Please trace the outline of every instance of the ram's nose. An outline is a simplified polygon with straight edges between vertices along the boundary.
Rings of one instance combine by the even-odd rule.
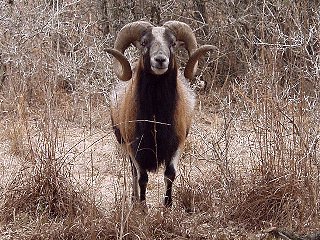
[[[162,55],[159,55],[155,57],[155,61],[157,62],[158,66],[161,66],[159,67],[163,66],[167,59]]]
[[[163,54],[158,54],[152,58],[151,65],[152,70],[155,74],[160,75],[165,73],[168,69],[169,61],[167,57]]]

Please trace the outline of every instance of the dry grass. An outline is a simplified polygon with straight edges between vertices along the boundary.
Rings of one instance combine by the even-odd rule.
[[[207,86],[198,92],[199,103],[193,127],[180,164],[179,176],[174,189],[174,207],[169,210],[162,207],[162,172],[151,176],[148,192],[148,214],[130,204],[130,169],[125,157],[118,150],[110,127],[108,107],[108,94],[114,80],[109,57],[103,50],[107,46],[111,46],[117,29],[129,21],[151,16],[152,1],[139,1],[131,10],[119,1],[98,2],[82,1],[24,1],[1,1],[0,8],[0,108],[0,179],[0,239],[263,239],[274,239],[276,235],[272,236],[262,230],[275,226],[300,233],[308,233],[320,228],[319,154],[320,150],[319,59],[319,4],[314,1],[206,1],[206,12],[201,12],[200,1],[168,1],[160,5],[161,20],[175,19],[187,22],[195,29],[200,42],[214,44],[219,50],[201,62],[196,84],[202,81]],[[197,7],[198,15],[190,10]]]

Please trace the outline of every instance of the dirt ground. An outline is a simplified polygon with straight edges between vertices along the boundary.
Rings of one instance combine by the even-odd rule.
[[[65,124],[59,129],[58,138],[56,149],[56,158],[63,162],[66,169],[71,172],[72,181],[81,188],[93,191],[98,201],[105,207],[117,200],[119,194],[130,194],[130,180],[131,174],[130,165],[126,156],[121,148],[117,143],[111,128],[110,124],[107,120],[108,123],[102,126],[98,124],[89,128],[75,122]],[[211,171],[210,167],[214,156],[213,143],[209,140],[214,139],[218,141],[222,134],[219,129],[224,123],[215,113],[209,114],[205,114],[198,110],[185,147],[185,152],[179,166],[179,173],[175,184],[179,184],[181,174],[185,177],[199,177],[206,173]],[[0,143],[0,188],[5,189],[7,185],[15,176],[19,170],[30,164],[17,149],[13,149],[15,144],[9,134],[10,128],[12,128],[7,121],[3,121],[2,137]],[[163,170],[161,167],[157,173],[150,173],[147,196],[149,207],[161,207],[164,190],[163,175]],[[34,134],[30,133],[33,142],[37,143],[39,136],[37,129],[37,122],[31,121],[28,126]],[[245,150],[239,149],[240,153],[233,152],[231,157],[241,165],[240,157]],[[23,132],[20,137],[24,139],[17,143],[28,145],[26,137],[27,133]],[[235,135],[234,147],[239,148],[238,144],[244,141],[244,139],[236,139]]]

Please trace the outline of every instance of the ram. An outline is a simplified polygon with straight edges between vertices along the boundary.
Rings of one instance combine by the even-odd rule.
[[[161,27],[156,27],[147,22],[137,21],[126,25],[119,31],[113,47],[106,50],[114,56],[114,70],[117,77],[121,80],[112,93],[111,102],[111,117],[114,131],[118,141],[127,151],[131,161],[133,185],[132,197],[134,201],[139,201],[145,204],[148,179],[148,172],[155,172],[160,165],[164,165],[164,178],[166,189],[164,200],[164,205],[168,207],[172,205],[172,186],[175,179],[178,160],[182,152],[192,119],[195,102],[195,96],[187,81],[193,78],[196,71],[199,58],[214,47],[208,44],[197,49],[197,42],[194,34],[187,24],[177,21],[168,21]],[[175,54],[176,47],[183,46],[187,49],[189,57],[183,74],[179,71]],[[140,57],[133,68],[124,53],[131,43],[139,49]]]

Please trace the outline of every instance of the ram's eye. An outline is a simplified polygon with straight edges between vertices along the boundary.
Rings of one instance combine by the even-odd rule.
[[[176,42],[174,41],[173,41],[169,44],[173,47],[177,46],[176,45]]]
[[[141,46],[145,47],[147,44],[147,40],[142,40],[141,42]]]

